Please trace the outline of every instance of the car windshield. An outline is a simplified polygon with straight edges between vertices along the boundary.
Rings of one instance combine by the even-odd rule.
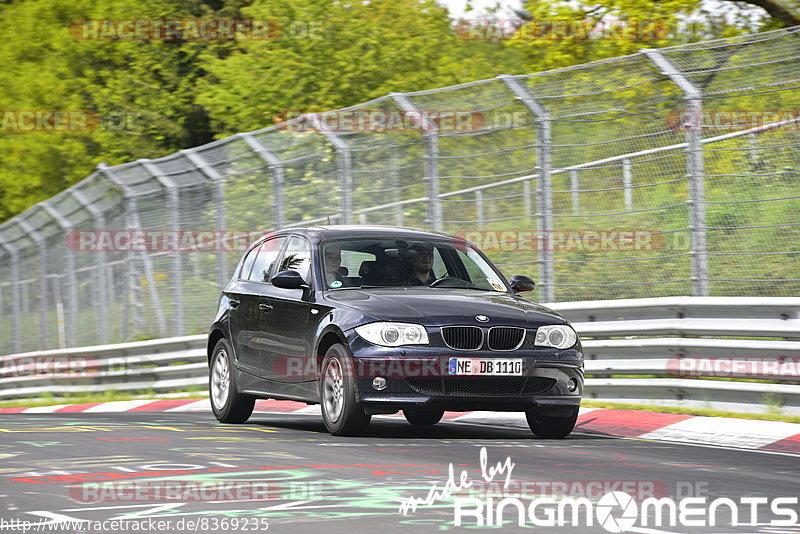
[[[326,242],[321,247],[322,268],[326,288],[333,289],[375,287],[426,286],[437,288],[461,288],[505,292],[507,287],[501,276],[471,245],[463,242],[448,241],[363,238]]]

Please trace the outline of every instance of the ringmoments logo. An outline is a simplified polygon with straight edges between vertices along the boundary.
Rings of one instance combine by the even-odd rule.
[[[488,498],[456,497],[454,501],[454,526],[501,526],[507,523],[505,519],[516,520],[518,526],[552,527],[557,526],[587,527],[599,525],[609,532],[616,533],[632,531],[642,532],[636,525],[643,527],[704,527],[720,525],[743,526],[768,525],[772,527],[798,527],[797,497],[743,497],[736,499],[727,498],[689,497],[678,500],[670,498],[648,498],[638,503],[629,493],[613,491],[603,495],[595,502],[587,498],[568,497],[561,499],[547,497],[530,499],[506,498],[499,500]]]
[[[501,492],[507,491],[512,484],[512,475],[515,464],[510,457],[493,465],[489,464],[486,448],[482,447],[480,453],[480,478],[472,479],[468,470],[463,470],[456,476],[453,464],[449,463],[448,478],[440,489],[436,482],[432,485],[426,497],[407,497],[400,503],[399,513],[405,515],[418,512],[419,508],[433,505],[441,501],[453,501],[454,526],[467,528],[505,526],[516,523],[519,527],[591,527],[597,525],[610,533],[635,532],[655,532],[649,527],[713,527],[718,525],[739,526],[767,526],[777,528],[798,526],[798,497],[774,497],[752,496],[733,499],[725,497],[709,498],[703,490],[687,494],[680,490],[681,498],[662,497],[654,492],[656,485],[635,486],[639,490],[633,494],[613,488],[598,497],[596,493],[585,496],[565,495],[525,496],[459,496],[476,485],[502,485]]]

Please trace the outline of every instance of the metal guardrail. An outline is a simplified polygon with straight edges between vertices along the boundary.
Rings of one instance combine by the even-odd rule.
[[[548,305],[570,320],[581,336],[585,354],[586,386],[583,398],[595,400],[710,408],[749,412],[775,411],[800,416],[800,298],[734,298],[668,297],[663,298],[555,303]],[[137,342],[32,352],[4,357],[0,360],[0,400],[37,397],[47,393],[56,396],[85,392],[100,393],[108,390],[164,392],[206,385],[206,335],[197,335]],[[703,374],[727,380],[702,379]],[[760,379],[769,381],[749,382],[742,379]],[[741,339],[745,337],[756,337],[769,339]],[[730,339],[702,337],[723,336]]]

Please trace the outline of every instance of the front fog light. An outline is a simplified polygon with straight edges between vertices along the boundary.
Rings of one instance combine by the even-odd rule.
[[[372,382],[372,384],[373,388],[377,390],[381,390],[385,389],[386,385],[386,379],[382,377],[375,377]]]
[[[570,378],[567,384],[567,388],[569,392],[574,392],[578,389],[578,384],[575,378]]]

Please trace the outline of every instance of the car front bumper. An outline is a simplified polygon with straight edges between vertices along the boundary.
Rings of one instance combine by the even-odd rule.
[[[392,348],[375,346],[355,335],[348,340],[353,354],[353,369],[359,402],[368,414],[393,413],[401,409],[431,408],[452,411],[525,411],[534,409],[545,415],[569,415],[580,403],[584,384],[583,356],[578,348],[565,350],[546,348],[509,351],[459,351],[447,348],[426,346],[408,346]],[[451,357],[500,359],[522,359],[522,376],[456,376],[449,373],[449,361]],[[377,389],[372,383],[377,376],[386,380],[384,389]]]

